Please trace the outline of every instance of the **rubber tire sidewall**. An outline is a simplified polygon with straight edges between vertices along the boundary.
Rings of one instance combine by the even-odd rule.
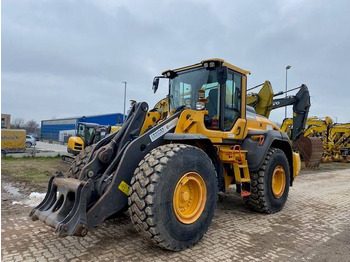
[[[155,200],[155,208],[156,212],[155,217],[159,224],[159,230],[168,234],[167,238],[172,240],[176,246],[190,246],[199,241],[209,226],[215,211],[217,202],[217,181],[215,169],[207,155],[199,149],[195,148],[186,148],[177,153],[176,157],[171,158],[162,171],[160,180],[156,188],[156,193],[158,196]],[[204,209],[200,217],[193,224],[184,224],[179,221],[176,216],[173,207],[173,197],[176,185],[182,176],[189,172],[198,172],[205,182],[207,191],[207,197]]]
[[[283,152],[277,151],[271,156],[266,166],[265,173],[265,178],[264,189],[266,196],[266,202],[269,209],[273,213],[281,210],[285,204],[287,200],[289,191],[290,179],[289,165],[286,157]],[[278,199],[273,195],[272,188],[272,176],[274,171],[277,166],[282,166],[284,170],[285,174],[285,188],[282,196]]]

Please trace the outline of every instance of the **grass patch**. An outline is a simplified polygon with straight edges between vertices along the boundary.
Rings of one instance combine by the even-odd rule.
[[[27,157],[19,158],[11,157],[1,158],[1,166],[2,178],[11,178],[16,180],[25,181],[36,184],[46,183],[51,176],[53,174],[57,171],[65,172],[69,169],[69,164],[63,163],[60,157]]]

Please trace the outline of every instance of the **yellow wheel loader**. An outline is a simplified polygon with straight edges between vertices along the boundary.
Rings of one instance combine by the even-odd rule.
[[[244,198],[250,207],[259,212],[272,213],[280,211],[286,203],[290,187],[301,169],[300,154],[293,152],[290,139],[280,128],[266,118],[256,114],[253,108],[246,106],[246,85],[249,72],[219,59],[209,59],[196,64],[164,72],[153,80],[153,91],[157,90],[160,77],[169,80],[169,92],[167,101],[150,110],[146,102],[133,103],[126,120],[118,132],[99,141],[86,156],[85,164],[77,168],[78,172],[58,173],[51,177],[45,198],[29,215],[34,220],[39,220],[54,228],[58,236],[85,236],[89,230],[101,224],[108,217],[127,208],[132,222],[141,235],[162,248],[178,251],[192,246],[202,238],[210,225],[216,208],[219,191],[225,192],[230,185],[234,185],[238,194]],[[308,111],[309,102],[304,105]]]
[[[308,130],[304,131],[307,124],[308,109],[307,104],[309,103],[310,97],[308,89],[303,85],[299,87],[288,90],[285,92],[279,92],[275,94],[269,81],[265,81],[264,83],[249,89],[249,91],[261,86],[263,86],[258,93],[249,93],[247,96],[247,104],[253,106],[257,113],[268,118],[270,114],[271,110],[292,105],[293,107],[293,118],[287,119],[284,121],[281,128],[283,132],[286,132],[293,143],[293,147],[298,151],[299,151],[305,163],[305,168],[317,168],[320,164],[323,152],[322,147],[322,142],[320,138],[308,136]],[[295,90],[299,90],[296,94],[281,98],[274,98],[276,97]]]

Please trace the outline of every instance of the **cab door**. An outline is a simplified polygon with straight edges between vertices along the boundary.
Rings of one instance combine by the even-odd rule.
[[[230,131],[238,119],[241,118],[241,104],[242,82],[242,75],[233,71],[228,70],[227,79],[225,85],[221,88],[225,90],[222,91],[223,94],[221,102],[222,109],[223,113],[223,118],[220,120],[222,121],[221,126],[222,131]]]

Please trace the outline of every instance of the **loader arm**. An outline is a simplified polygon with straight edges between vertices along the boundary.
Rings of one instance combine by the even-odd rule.
[[[114,135],[108,136],[97,143],[87,163],[78,176],[78,179],[66,177],[59,173],[51,177],[49,184],[47,193],[44,199],[30,214],[31,220],[40,220],[54,228],[57,234],[62,237],[72,235],[79,236],[83,236],[87,234],[88,229],[96,226],[100,224],[108,217],[121,210],[127,205],[127,201],[130,181],[138,164],[149,151],[162,144],[164,135],[169,132],[173,132],[177,123],[180,112],[173,115],[167,119],[147,130],[144,134],[140,135],[141,130],[147,114],[148,106],[146,102],[134,104],[126,120],[119,132]]]

